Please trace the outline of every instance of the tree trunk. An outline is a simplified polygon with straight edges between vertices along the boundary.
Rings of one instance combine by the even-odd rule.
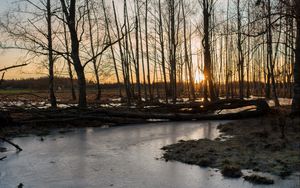
[[[175,103],[176,103],[177,96],[176,79],[176,52],[175,27],[175,2],[174,0],[170,0],[168,1],[169,5],[168,4],[169,12],[169,49],[170,73],[170,86],[172,98],[172,102]]]
[[[272,83],[272,89],[273,97],[275,104],[276,107],[280,106],[279,105],[279,103],[276,90],[276,84],[274,76],[274,65],[275,61],[273,64],[273,51],[272,40],[273,42],[271,19],[271,0],[268,0],[268,6],[267,4],[268,14],[268,25],[267,42],[267,51],[268,57],[267,55],[268,61],[267,59],[269,70],[268,80],[271,79]]]
[[[167,104],[168,102],[168,90],[166,74],[165,56],[164,37],[163,30],[162,15],[161,0],[159,0],[159,28],[160,38],[161,54],[161,59],[162,69],[164,84],[165,94],[165,98]]]
[[[113,46],[110,46],[112,57],[114,65],[114,69],[115,71],[117,82],[119,89],[119,96],[122,97],[122,89],[121,87],[119,75],[116,62],[115,54]],[[110,29],[109,25],[110,26],[106,11],[105,3],[104,0],[102,0],[102,4],[103,10],[105,21],[106,30],[108,37],[109,42],[110,44],[112,43]]]
[[[297,29],[296,40],[296,44],[295,57],[296,55],[294,66],[294,92],[292,106],[292,113],[298,116],[300,116],[300,9],[300,2],[299,0],[295,0],[296,5],[294,10],[296,11],[296,17]]]
[[[129,24],[128,11],[127,4],[127,0],[124,0],[124,8],[123,6],[124,12],[124,27],[126,35],[125,34],[124,47],[124,61],[128,79],[128,90],[130,97],[130,98],[134,97],[134,84],[133,73],[130,58],[131,57],[130,53],[131,51],[132,53],[131,37],[129,33],[129,29],[130,25]],[[134,56],[132,56],[133,60],[134,58]]]
[[[209,85],[209,89],[210,99],[212,101],[218,100],[217,99],[214,88],[211,70],[211,65],[212,61],[211,61],[210,42],[210,10],[209,12],[210,6],[214,6],[213,5],[209,5],[209,3],[207,0],[203,0],[203,9],[204,29],[204,37],[203,41],[204,53],[204,78],[205,76],[204,85],[204,100],[206,100],[207,102],[208,96],[208,88],[207,84]]]
[[[91,13],[90,9],[94,8],[91,6],[90,8],[89,4],[89,0],[86,0],[87,11],[88,23],[89,29],[88,27],[90,43],[92,58],[93,58],[92,62],[93,64],[94,72],[96,80],[97,91],[96,98],[94,99],[99,100],[101,99],[101,89],[100,84],[99,71],[99,67],[97,65],[97,59],[95,50],[94,45],[93,33],[92,28],[92,22]],[[98,40],[97,42],[99,42]]]
[[[136,82],[138,89],[138,100],[141,101],[141,91],[140,76],[140,72],[139,55],[139,22],[138,17],[140,16],[139,11],[139,0],[136,0],[135,9],[135,25],[136,33],[135,31],[136,47],[136,57],[135,66],[136,78]]]
[[[242,43],[241,24],[241,19],[240,4],[240,0],[237,0],[237,15],[238,35],[238,42],[237,46],[238,50],[238,61],[239,79],[239,95],[240,99],[243,99],[244,97],[244,56],[242,47]]]
[[[250,57],[250,53],[251,47],[250,49],[251,42],[250,37],[248,37],[247,46],[247,74],[246,72],[247,76],[247,84],[246,97],[249,98],[250,96],[250,65],[251,61]],[[250,3],[252,2],[248,1],[247,6],[247,31],[249,35],[250,33]],[[253,64],[252,66],[254,66]]]
[[[128,66],[127,65],[125,56],[123,52],[122,45],[121,41],[118,42],[119,48],[121,59],[122,69],[124,85],[125,85],[125,88],[127,99],[128,106],[131,102],[131,96],[129,74]],[[120,30],[118,22],[116,10],[114,1],[112,1],[114,16],[117,31],[117,35],[119,39],[120,37]]]
[[[182,8],[183,19],[184,39],[184,60],[187,66],[189,78],[189,93],[191,94],[192,98],[192,100],[195,100],[196,97],[195,96],[194,81],[192,73],[192,62],[191,62],[188,54],[187,39],[186,17],[185,12],[184,3],[183,1],[181,2]]]
[[[143,83],[144,95],[146,101],[148,97],[147,88],[147,83],[146,79],[145,64],[144,57],[143,42],[142,24],[141,23],[141,16],[139,13],[138,22],[139,22],[138,24],[140,25],[139,30],[140,43],[141,55],[142,67],[143,79]]]
[[[146,0],[145,3],[145,32],[146,48],[146,53],[147,69],[147,77],[148,85],[150,100],[151,102],[153,99],[153,93],[151,87],[150,70],[150,64],[149,49],[149,45],[148,34],[149,36],[148,29],[148,0]]]
[[[229,81],[229,38],[228,40],[229,36],[229,8],[230,2],[231,1],[227,0],[227,4],[226,17],[226,55],[225,72],[225,78],[226,76],[225,80],[226,94],[226,99],[230,98],[229,97],[230,92]]]
[[[75,100],[76,100],[76,95],[74,86],[73,75],[71,65],[71,59],[70,61],[69,56],[67,56],[68,60],[67,58],[68,70],[70,80],[71,88],[72,99]]]
[[[79,54],[79,42],[77,34],[76,25],[76,0],[71,0],[70,2],[69,11],[68,9],[65,0],[61,0],[63,11],[66,17],[67,23],[69,29],[71,40],[71,57],[73,61],[78,80],[79,94],[79,98],[78,105],[80,108],[84,108],[87,106],[86,95],[86,82],[84,70],[84,67],[82,66]]]
[[[51,5],[50,0],[47,0],[47,17],[48,33],[47,38],[48,36],[48,51],[49,71],[49,91],[51,107],[55,108],[57,107],[57,103],[56,98],[54,92],[54,66],[53,52],[52,43],[52,18]]]
[[[67,54],[66,59],[68,67],[68,72],[70,80],[71,88],[72,99],[75,100],[76,100],[76,95],[74,86],[73,75],[72,68],[72,64],[69,54],[70,54],[69,49],[69,41],[68,41],[66,25],[64,24],[63,23],[64,35],[64,39],[66,51]],[[65,20],[66,22],[65,17],[63,14],[64,20],[64,22]]]

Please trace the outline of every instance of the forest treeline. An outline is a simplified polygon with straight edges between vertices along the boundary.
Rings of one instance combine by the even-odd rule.
[[[0,89],[5,90],[25,90],[40,91],[44,91],[48,90],[49,86],[49,77],[42,77],[40,78],[16,79],[11,79],[5,80],[0,84]],[[54,92],[68,92],[74,87],[75,91],[78,87],[76,78],[72,86],[69,78],[65,77],[55,77],[54,82]],[[249,85],[251,89],[251,96],[264,97],[265,95],[265,82],[250,82]],[[276,87],[277,89],[278,97],[287,98],[291,98],[293,93],[292,89],[292,85],[285,85],[282,83],[277,83]],[[122,82],[121,84],[115,83],[102,83],[101,86],[102,93],[106,94],[104,90],[118,91],[121,86],[121,91],[125,93],[125,86]],[[153,86],[153,91],[156,98],[160,98],[165,88],[163,82],[156,82]],[[177,83],[178,90],[180,91],[178,97],[182,98],[186,98],[190,96],[190,93],[188,93],[187,85],[184,83]],[[199,83],[195,83],[195,98],[203,98],[203,86]],[[221,97],[226,96],[226,84],[221,84],[217,86],[216,85],[217,95]],[[239,82],[232,82],[231,85],[233,89],[229,98],[233,98],[238,95],[239,91]],[[97,91],[97,83],[91,80],[87,82],[87,89],[91,91]],[[137,89],[138,87],[136,83],[131,86]],[[148,87],[146,85],[141,84],[141,87]],[[114,96],[119,96],[120,97],[117,91]]]
[[[293,96],[292,112],[299,113],[300,105],[300,0],[192,0],[188,1],[174,0],[126,0],[122,1],[104,0],[22,0],[13,4],[1,18],[0,26],[2,38],[1,45],[2,49],[18,49],[27,51],[27,62],[32,61],[39,62],[47,68],[49,74],[48,83],[50,101],[52,106],[56,108],[56,103],[54,79],[60,72],[65,71],[72,87],[76,78],[78,93],[78,101],[79,107],[86,107],[87,74],[91,75],[95,81],[98,92],[96,99],[101,99],[101,83],[116,81],[119,89],[118,94],[125,97],[128,103],[145,100],[151,101],[158,97],[175,103],[180,94],[185,92],[191,100],[195,100],[197,91],[205,101],[216,101],[220,96],[228,98],[245,98],[258,93],[274,100],[275,104],[279,106],[278,96]],[[71,87],[71,97],[76,98],[75,88]],[[163,89],[159,92],[155,91],[161,84],[156,83],[163,83]]]
[[[22,89],[29,90],[48,90],[49,86],[49,78],[47,77],[43,77],[39,78],[20,79],[4,80],[0,86],[0,89],[7,90],[18,90]],[[65,77],[55,77],[54,83],[55,87],[54,86],[54,91],[67,90],[71,89],[72,86],[70,82],[70,79]],[[94,82],[89,81],[88,83],[87,81],[87,88],[94,89],[96,85]],[[118,86],[115,84],[106,84],[105,88],[115,88]],[[77,86],[76,80],[77,82],[76,78],[74,84],[74,86],[76,90]]]

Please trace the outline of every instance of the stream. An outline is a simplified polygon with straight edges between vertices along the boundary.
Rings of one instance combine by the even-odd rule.
[[[14,148],[0,142],[0,147],[8,147],[8,152],[0,153],[0,158],[7,155],[7,158],[0,162],[0,188],[15,188],[21,183],[27,188],[106,188],[110,187],[121,188],[225,188],[249,188],[256,187],[293,188],[300,187],[299,175],[294,175],[284,180],[267,174],[275,180],[275,184],[266,186],[254,185],[243,180],[243,178],[237,179],[232,179],[224,178],[218,170],[191,165],[184,164],[179,162],[167,162],[161,159],[162,153],[161,147],[182,140],[206,138],[213,139],[218,136],[217,126],[223,122],[217,121],[205,121],[201,122],[175,122],[154,123],[143,125],[135,125],[105,128],[86,128],[76,130],[62,134],[58,130],[45,137],[43,142],[40,137],[34,136],[15,138],[13,141],[22,147],[24,151],[16,153]],[[243,173],[248,174],[247,169]]]

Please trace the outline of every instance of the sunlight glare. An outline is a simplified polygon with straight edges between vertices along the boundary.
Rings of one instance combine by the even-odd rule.
[[[199,83],[203,81],[204,79],[204,74],[200,71],[197,70],[195,74],[195,83]]]

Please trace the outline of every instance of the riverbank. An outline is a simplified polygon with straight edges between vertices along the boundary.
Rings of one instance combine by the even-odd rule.
[[[248,119],[219,125],[218,128],[221,134],[217,139],[213,140],[206,139],[181,141],[175,144],[169,145],[162,148],[164,151],[163,158],[168,161],[169,160],[179,161],[185,163],[198,165],[202,167],[208,167],[217,168],[225,172],[229,169],[236,169],[235,174],[228,174],[224,173],[225,176],[240,177],[240,169],[250,169],[254,171],[265,172],[284,177],[288,176],[295,172],[300,172],[300,119],[294,119],[288,118],[283,114],[288,113],[284,108],[269,115],[253,119]]]

